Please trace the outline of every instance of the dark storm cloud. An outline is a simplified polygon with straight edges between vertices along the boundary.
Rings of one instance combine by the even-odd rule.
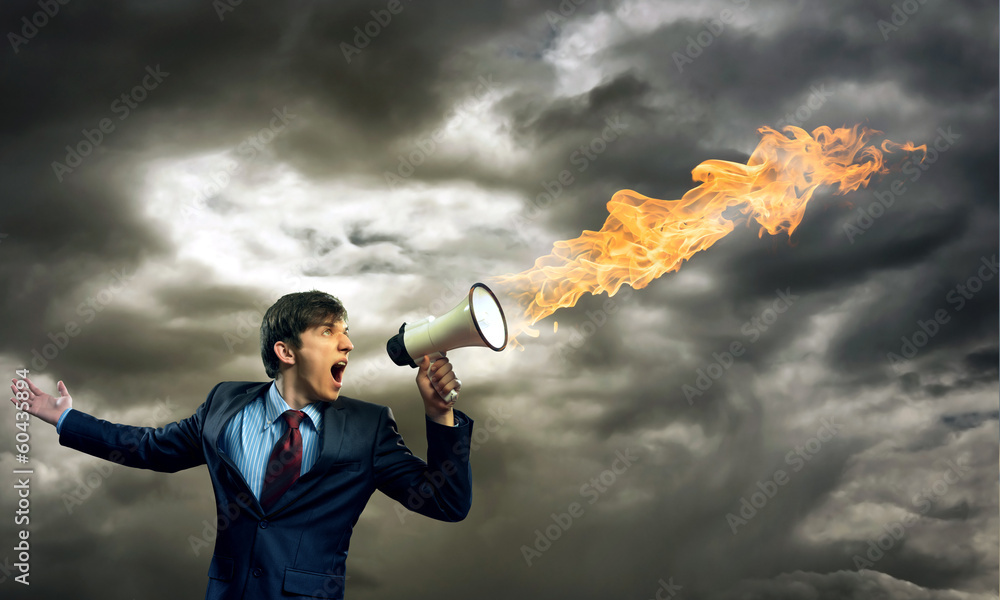
[[[996,412],[991,413],[975,412],[969,412],[952,415],[946,415],[942,417],[942,421],[946,424],[960,430],[977,427],[986,421],[992,419],[996,419],[1000,418],[1000,414]]]
[[[612,80],[602,84],[579,96],[555,103],[539,114],[525,114],[523,108],[520,114],[515,114],[515,129],[544,141],[556,135],[564,135],[581,131],[588,133],[601,130],[605,125],[606,116],[624,110],[632,112],[642,108],[643,96],[651,87],[632,73],[623,73]]]
[[[545,245],[602,226],[611,193],[627,187],[655,198],[676,199],[693,187],[690,170],[708,158],[746,162],[761,125],[842,126],[865,122],[895,141],[933,144],[947,131],[960,136],[915,171],[902,172],[901,157],[866,189],[844,196],[820,189],[794,236],[762,236],[740,219],[733,233],[644,289],[614,297],[588,297],[539,324],[542,335],[498,373],[470,374],[464,406],[477,422],[475,509],[466,522],[444,526],[413,515],[401,521],[392,502],[376,494],[353,539],[348,593],[357,597],[655,597],[665,581],[681,585],[678,597],[720,598],[984,598],[995,589],[997,411],[983,399],[997,393],[997,279],[979,268],[997,254],[997,10],[978,3],[725,1],[698,7],[707,18],[671,17],[647,32],[613,21],[626,3],[404,3],[388,24],[370,26],[384,3],[242,3],[219,15],[216,3],[66,4],[25,44],[6,51],[0,170],[7,192],[0,211],[5,356],[20,366],[73,319],[85,328],[40,374],[67,381],[79,407],[105,419],[127,414],[154,426],[189,416],[217,381],[261,378],[255,327],[277,290],[217,280],[213,270],[188,258],[194,238],[164,229],[144,211],[146,163],[223,152],[240,160],[252,182],[270,160],[315,181],[380,186],[418,142],[459,114],[529,157],[505,164],[503,148],[480,154],[443,144],[403,182],[428,186],[410,238],[381,220],[385,206],[326,225],[257,216],[251,203],[229,187],[207,199],[205,217],[258,218],[257,234],[233,246],[267,262],[289,243],[312,260],[289,268],[303,287],[362,286],[385,313],[348,305],[358,330],[349,374],[363,399],[392,406],[410,448],[423,454],[423,415],[412,389],[413,371],[389,366],[363,371],[405,316],[439,313],[455,305],[470,277],[485,278],[494,264],[530,266],[535,248],[505,222],[470,222],[464,236],[432,247],[435,185],[459,182],[524,199],[524,216]],[[60,448],[52,429],[34,421],[33,458],[55,472],[34,489],[35,577],[31,591],[4,580],[13,597],[196,597],[203,592],[210,546],[197,555],[189,543],[215,515],[205,470],[164,476],[115,466],[70,515],[64,501],[103,464]],[[576,50],[600,49],[577,67],[600,73],[590,86],[556,95],[568,35],[604,16],[612,22]],[[115,299],[86,324],[77,307],[108,284],[111,270],[143,274],[140,294]],[[575,500],[586,510],[529,568],[521,553]],[[868,570],[858,571],[854,560],[904,512],[920,517]],[[729,518],[780,468],[791,477],[736,533]],[[949,317],[898,372],[886,358],[941,310]],[[107,118],[115,126],[71,172],[52,170]],[[688,62],[675,59],[726,7],[738,15]],[[251,157],[239,148],[269,124],[277,109],[294,116],[283,131]],[[573,153],[602,135],[611,118],[626,124],[582,170]],[[19,1],[0,8],[11,32],[40,7]],[[843,426],[795,467],[825,417]],[[566,169],[574,176],[557,199],[541,208],[537,196]],[[607,472],[616,478],[592,505],[580,490]],[[895,30],[879,29],[898,5],[918,8]],[[638,456],[624,473],[609,472],[618,450]],[[960,462],[960,478],[943,488],[945,461]],[[473,102],[485,79],[495,102]],[[681,16],[693,5],[657,3]],[[736,341],[746,352],[725,358]],[[553,26],[545,10],[565,17]],[[16,500],[5,485],[4,507]],[[109,573],[123,577],[110,591]]]
[[[229,314],[235,311],[243,310],[255,300],[253,291],[235,286],[213,285],[193,285],[189,284],[182,288],[166,287],[157,294],[157,298],[168,312],[168,317],[190,316],[207,317]]]

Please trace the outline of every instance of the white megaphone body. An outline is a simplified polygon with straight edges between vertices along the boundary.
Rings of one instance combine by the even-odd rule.
[[[443,353],[454,348],[477,346],[487,347],[495,351],[502,351],[507,343],[508,329],[503,311],[497,298],[487,286],[476,282],[459,304],[445,314],[438,317],[431,316],[413,323],[403,323],[398,334],[389,339],[386,346],[387,352],[396,365],[417,367],[417,362],[425,355],[429,355],[433,361]]]

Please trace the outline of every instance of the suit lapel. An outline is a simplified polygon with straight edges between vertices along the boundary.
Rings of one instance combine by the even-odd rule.
[[[309,477],[314,472],[320,475],[328,470],[330,466],[336,463],[341,451],[346,423],[346,416],[343,402],[338,401],[331,403],[324,402],[322,407],[324,424],[323,443],[319,457],[313,467],[304,477]]]
[[[222,442],[226,426],[231,419],[250,402],[265,393],[270,382],[250,386],[245,392],[232,398],[221,410],[217,417],[208,420],[206,430],[206,438],[213,441],[213,447],[217,454],[229,470],[230,477],[248,497],[253,498],[259,509],[259,505],[238,467],[229,456],[221,451]]]
[[[207,430],[206,432],[208,439],[212,440],[216,451],[220,448],[226,425],[236,413],[243,409],[247,404],[264,393],[271,382],[267,382],[251,386],[243,393],[232,398],[227,405],[221,408],[221,412],[207,424]]]

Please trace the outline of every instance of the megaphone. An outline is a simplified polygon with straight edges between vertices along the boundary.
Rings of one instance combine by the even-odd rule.
[[[429,354],[433,361],[442,353],[455,348],[475,346],[487,347],[498,352],[504,349],[507,343],[508,331],[506,320],[500,304],[493,292],[484,283],[475,283],[471,287],[467,296],[455,307],[440,317],[431,316],[413,323],[403,323],[398,333],[387,341],[386,350],[395,365],[417,367],[416,361]]]

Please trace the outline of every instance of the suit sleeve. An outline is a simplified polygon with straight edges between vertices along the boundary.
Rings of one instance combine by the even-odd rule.
[[[210,393],[207,399],[191,417],[159,428],[141,427],[117,424],[102,420],[78,410],[69,411],[62,425],[59,440],[61,445],[78,450],[87,454],[127,466],[163,472],[173,472],[205,464],[201,435],[208,406],[217,388],[218,384]]]
[[[456,417],[462,416],[462,425],[449,427],[427,420],[428,462],[413,456],[404,443],[390,409],[383,406],[379,420],[373,459],[376,487],[411,510],[438,520],[452,522],[460,521],[466,517],[471,507],[472,495],[470,448],[473,420],[466,415],[456,412]]]

